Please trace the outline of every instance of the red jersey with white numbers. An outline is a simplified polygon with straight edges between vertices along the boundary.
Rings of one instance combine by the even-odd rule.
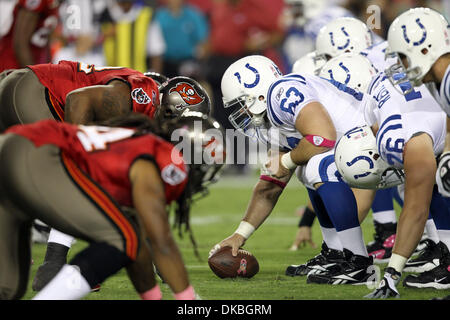
[[[47,102],[52,113],[56,120],[64,121],[64,106],[66,102],[66,97],[69,92],[80,88],[97,85],[105,85],[114,80],[120,80],[126,82],[130,87],[130,97],[133,111],[145,114],[152,118],[159,103],[159,94],[158,87],[155,81],[138,71],[126,68],[118,67],[100,67],[79,62],[67,61],[62,60],[57,64],[44,64],[28,66],[36,75],[41,83],[47,88]]]
[[[158,166],[165,189],[166,202],[168,203],[179,198],[185,187],[187,180],[187,170],[181,154],[173,145],[157,136],[150,134],[135,136],[135,129],[77,125],[51,120],[43,120],[32,124],[11,126],[6,132],[20,135],[32,141],[36,147],[51,144],[59,147],[64,155],[71,159],[86,174],[99,185],[121,205],[126,206],[133,206],[131,187],[131,183],[129,179],[129,172],[134,161],[140,158],[150,160]]]
[[[17,60],[14,48],[14,32],[16,27],[19,10],[24,9],[38,14],[38,21],[34,32],[30,40],[30,47],[34,63],[46,63],[50,61],[50,54],[48,44],[49,37],[58,24],[58,8],[60,4],[60,0],[19,0],[14,9],[13,14],[13,22],[7,34],[0,39],[0,72],[7,69],[17,69],[21,67]]]

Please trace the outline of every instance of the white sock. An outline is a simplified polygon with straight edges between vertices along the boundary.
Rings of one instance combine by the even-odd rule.
[[[338,234],[335,228],[328,228],[320,227],[322,232],[323,240],[326,244],[328,248],[341,251],[343,250],[343,247],[339,239]]]
[[[338,232],[339,239],[342,244],[343,248],[350,250],[353,254],[368,257],[367,250],[363,238],[362,230],[360,226],[356,227],[345,230]]]
[[[438,242],[439,240],[441,241],[446,245],[449,250],[450,250],[450,230],[437,230],[439,237]]]
[[[373,220],[381,224],[390,223],[397,223],[397,221],[396,212],[393,210],[388,210],[384,211],[380,211],[375,213],[374,211],[373,216]]]
[[[76,300],[80,299],[86,295],[92,290],[86,279],[81,274],[78,267],[76,266],[66,264],[52,280],[32,299],[35,300]]]
[[[438,230],[437,230],[434,222],[433,219],[428,219],[426,222],[425,229],[427,236],[430,239],[434,242],[437,243],[440,241],[440,236]]]
[[[57,230],[52,228],[49,234],[48,242],[51,242],[60,244],[65,246],[69,248],[71,247],[74,241],[74,238],[71,236],[63,233]]]

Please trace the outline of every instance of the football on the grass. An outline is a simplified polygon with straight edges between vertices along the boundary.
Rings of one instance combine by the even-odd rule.
[[[223,278],[232,278],[239,277],[250,278],[257,274],[259,270],[259,264],[256,258],[249,252],[240,248],[236,257],[232,255],[231,247],[223,247],[216,252],[208,259],[208,263],[211,269],[218,277]]]

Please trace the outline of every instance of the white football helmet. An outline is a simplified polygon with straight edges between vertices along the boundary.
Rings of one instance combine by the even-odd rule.
[[[265,126],[264,115],[265,117],[267,106],[267,96],[270,85],[276,80],[282,77],[280,70],[274,62],[266,57],[258,55],[252,55],[240,59],[231,64],[225,72],[222,78],[221,85],[224,107],[227,108],[237,107],[230,112],[229,119],[234,128],[248,135],[250,131],[253,133],[253,129]]]
[[[333,58],[330,60],[322,67],[319,75],[324,78],[337,81],[344,84],[349,87],[360,92],[365,93],[373,77],[377,72],[377,71],[369,60],[361,54],[347,53]]]
[[[361,21],[355,18],[347,17],[341,17],[330,22],[321,28],[316,39],[316,50],[318,55],[324,55],[328,59],[335,57],[343,53],[350,52],[358,53],[372,45],[372,36],[368,27]]]
[[[388,31],[388,43],[387,54],[396,57],[406,56],[408,64],[406,69],[398,58],[398,63],[389,68],[386,73],[394,84],[399,84],[403,82],[409,81],[415,86],[421,85],[421,80],[427,73],[439,57],[446,53],[450,53],[450,40],[449,36],[450,28],[449,24],[445,18],[439,13],[429,8],[413,8],[399,15],[391,24]],[[403,91],[405,95],[413,89],[412,88]]]
[[[319,74],[322,67],[327,61],[324,56],[317,56],[316,52],[314,51],[303,56],[295,61],[292,68],[292,73],[308,74],[315,75]]]
[[[363,189],[381,189],[388,188],[402,184],[404,181],[404,175],[403,171],[391,167],[382,159],[377,150],[376,139],[370,127],[367,125],[351,129],[340,138],[335,149],[335,161],[337,168],[343,179],[346,182],[352,187]]]

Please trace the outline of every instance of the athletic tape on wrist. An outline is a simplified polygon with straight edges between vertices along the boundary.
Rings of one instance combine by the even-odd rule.
[[[392,254],[389,261],[388,266],[394,268],[397,272],[402,273],[403,270],[408,259],[400,255],[393,253]]]
[[[176,300],[195,300],[195,292],[192,286],[190,284],[186,289],[178,293],[174,293],[174,296]]]
[[[284,154],[281,158],[281,164],[286,168],[290,170],[291,170],[297,167],[297,164],[292,161],[291,154],[289,151],[288,153]]]
[[[284,189],[285,188],[287,184],[286,183],[276,179],[276,178],[271,177],[266,175],[261,175],[260,177],[260,181],[261,180],[273,183],[279,186]]]
[[[317,135],[306,135],[304,138],[308,141],[315,146],[320,147],[333,148],[335,145],[336,141],[332,140],[329,140],[321,136]]]
[[[159,285],[155,285],[153,288],[143,293],[139,294],[142,300],[161,300],[162,298],[162,294]]]
[[[245,221],[241,221],[241,222],[235,233],[239,234],[245,238],[246,239],[248,239],[252,234],[255,230],[255,227],[249,223]]]

